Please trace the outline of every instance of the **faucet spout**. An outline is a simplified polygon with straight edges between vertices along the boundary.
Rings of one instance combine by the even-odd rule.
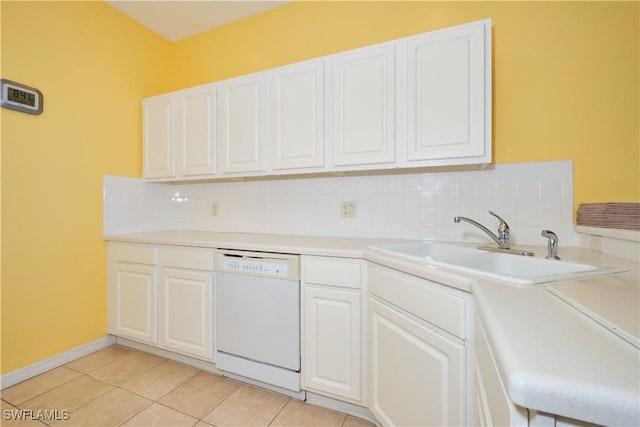
[[[461,220],[469,223],[479,228],[495,241],[499,249],[510,249],[509,243],[510,231],[509,227],[505,220],[493,212],[494,211],[489,210],[489,214],[497,218],[500,222],[498,229],[498,234],[496,235],[489,230],[481,224],[469,218],[463,217],[458,216],[454,217],[454,222],[458,224]]]

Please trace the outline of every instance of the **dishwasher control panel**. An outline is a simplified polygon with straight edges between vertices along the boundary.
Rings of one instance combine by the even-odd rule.
[[[288,263],[278,263],[261,261],[257,261],[246,259],[236,259],[229,257],[225,257],[223,260],[223,266],[226,270],[239,272],[258,273],[269,275],[282,276],[286,276],[288,272]]]
[[[256,252],[233,250],[218,250],[216,253],[215,270],[218,272],[224,272],[256,276],[296,280],[300,279],[300,255]]]

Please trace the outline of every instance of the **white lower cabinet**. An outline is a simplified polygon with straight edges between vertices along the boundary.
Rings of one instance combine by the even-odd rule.
[[[159,335],[158,344],[165,348],[193,356],[208,359],[213,359],[213,267],[213,249],[181,247],[162,246],[159,250]]]
[[[476,368],[475,381],[475,396],[476,408],[475,425],[480,426],[506,425],[513,426],[528,426],[528,415],[527,410],[514,404],[509,397],[503,384],[483,327],[478,317],[476,315],[475,326],[475,364]]]
[[[214,343],[213,314],[213,250],[209,249],[121,243],[108,243],[108,332],[114,335],[199,358],[212,360]]]
[[[112,284],[109,295],[110,306],[114,306],[113,310],[109,312],[108,321],[108,329],[110,333],[153,344],[157,343],[156,326],[156,275],[154,266],[140,265],[117,262],[112,266]]]
[[[107,325],[109,333],[151,344],[157,344],[157,330],[156,326],[157,312],[156,307],[157,301],[155,259],[155,251],[153,247],[144,245],[110,244],[108,248],[108,293],[107,297],[108,301]]]
[[[470,296],[422,279],[380,266],[370,264],[368,275],[370,288],[369,307],[369,373],[370,397],[369,408],[382,425],[395,426],[436,426],[467,425],[471,420],[468,378],[468,344],[466,340],[471,303]]]
[[[161,268],[160,273],[160,288],[159,299],[161,303],[158,317],[163,320],[160,327],[159,345],[174,350],[206,358],[213,359],[213,276],[211,272],[205,272],[167,268]]]
[[[465,424],[464,417],[464,347],[462,343],[447,339],[427,327],[396,310],[392,307],[375,299],[370,299],[371,321],[370,359],[371,367],[371,409],[375,416],[385,425],[408,426],[444,426]]]
[[[361,260],[306,256],[302,260],[302,381],[303,389],[358,405],[366,404],[363,382],[366,363],[365,351],[366,309],[362,308],[366,293],[365,284],[366,264]]]

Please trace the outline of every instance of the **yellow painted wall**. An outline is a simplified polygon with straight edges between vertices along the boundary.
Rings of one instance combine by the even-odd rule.
[[[494,162],[499,163],[562,160],[574,160],[575,203],[611,201],[640,201],[639,69],[639,2],[405,2],[395,1],[371,2],[298,1],[292,4],[178,42],[173,45],[173,88],[177,89],[231,77],[388,40],[489,17],[493,19],[493,96]]]
[[[3,374],[106,336],[106,256],[102,230],[102,195],[103,175],[141,176],[141,98],[167,90],[170,44],[103,2],[15,2],[1,1],[1,37],[2,77],[37,87],[44,93],[44,114],[35,116],[2,109],[2,262],[1,361]]]

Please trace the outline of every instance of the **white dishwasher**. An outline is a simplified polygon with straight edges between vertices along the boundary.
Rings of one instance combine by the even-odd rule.
[[[214,310],[215,314],[216,368],[222,371],[296,392],[301,391],[300,382],[300,261],[298,255],[230,250],[218,250],[216,254]]]

